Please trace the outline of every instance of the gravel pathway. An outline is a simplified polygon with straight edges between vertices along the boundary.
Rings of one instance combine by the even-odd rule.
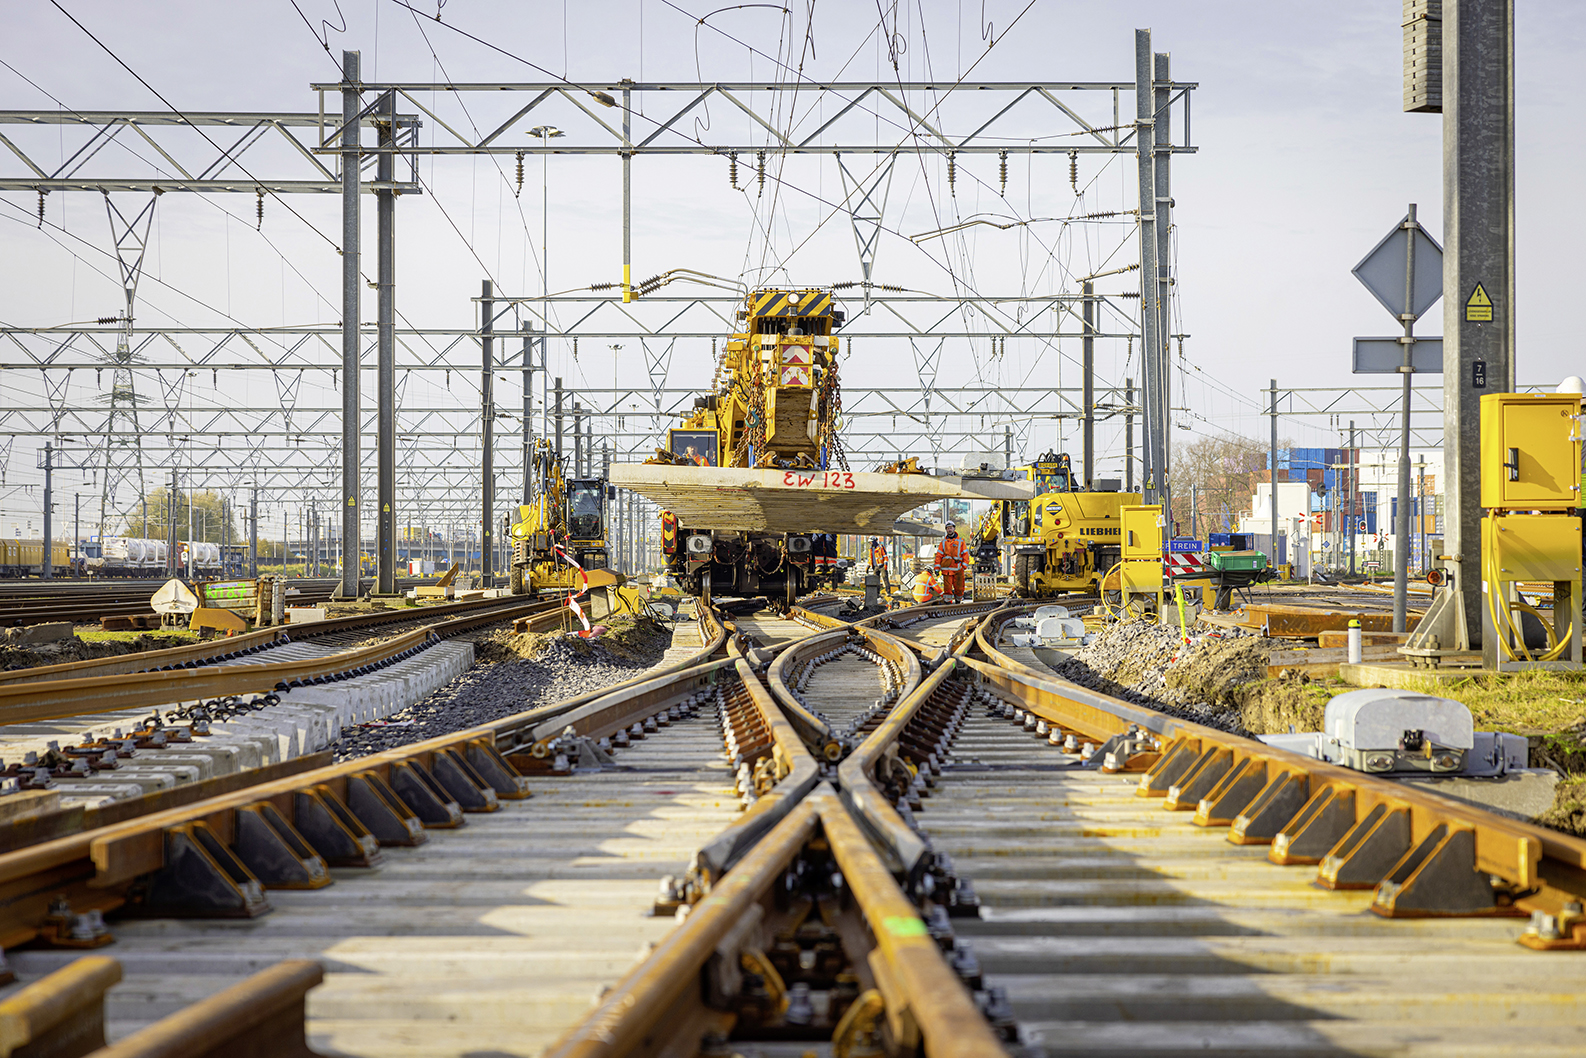
[[[342,740],[334,746],[336,761],[350,759],[451,733],[575,696],[631,678],[659,661],[666,645],[661,641],[653,656],[636,661],[618,657],[597,641],[576,646],[568,639],[556,639],[533,659],[475,666],[464,675],[383,723],[344,729]]]

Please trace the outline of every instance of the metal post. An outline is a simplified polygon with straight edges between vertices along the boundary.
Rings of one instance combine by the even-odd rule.
[[[522,359],[522,433],[523,461],[522,504],[527,505],[532,502],[532,452],[534,440],[532,419],[533,371],[532,349],[536,339],[532,336],[534,329],[532,324],[525,322],[520,325],[523,333]]]
[[[343,51],[343,118],[341,168],[343,223],[342,254],[343,307],[342,314],[342,495],[341,512],[343,557],[341,583],[337,595],[352,600],[360,594],[358,557],[360,470],[360,378],[361,356],[359,330],[362,280],[360,270],[360,90],[360,52]]]
[[[1270,428],[1270,509],[1271,561],[1274,566],[1279,563],[1278,536],[1279,507],[1278,500],[1278,390],[1276,381],[1274,377],[1271,381]]]
[[[625,86],[622,91],[622,146],[623,226],[623,302],[634,301],[634,295],[631,279],[631,216],[632,212],[631,179],[631,90]],[[633,82],[623,78],[622,84],[628,85]]]
[[[1442,30],[1444,242],[1444,282],[1445,554],[1460,561],[1454,584],[1461,593],[1473,648],[1483,628],[1482,575],[1478,558],[1481,537],[1479,400],[1483,393],[1514,390],[1515,285],[1513,0],[1444,0]]]
[[[1133,378],[1126,378],[1125,383],[1125,490],[1126,494],[1134,492],[1134,416],[1132,411],[1134,397]]]
[[[179,479],[178,470],[173,469],[171,475],[171,484],[168,496],[167,525],[167,541],[168,545],[167,574],[174,575],[178,572],[177,521]],[[101,540],[103,543],[103,531],[101,531]]]
[[[1082,311],[1083,325],[1082,352],[1082,424],[1082,480],[1087,491],[1093,487],[1094,473],[1094,356],[1095,315],[1094,283],[1087,279],[1082,285]]]
[[[52,479],[53,463],[52,457],[53,453],[51,442],[46,442],[44,448],[44,480],[42,520],[43,550],[41,561],[41,580],[53,580],[52,557],[51,550],[52,532],[53,483]]]
[[[377,417],[378,495],[375,594],[396,595],[395,465],[396,461],[394,290],[394,193],[388,188],[377,190],[377,363]],[[388,185],[395,176],[395,96],[389,91],[380,102],[379,142],[382,149],[377,158],[377,179]]]
[[[493,530],[494,510],[493,424],[494,416],[493,393],[494,363],[493,322],[494,318],[493,283],[485,279],[482,283],[481,317],[482,353],[482,377],[481,381],[482,413],[481,427],[482,465],[480,566],[481,586],[487,588],[494,587],[493,572]]]
[[[80,494],[74,494],[74,533],[73,556],[74,572],[85,572],[81,554],[80,515]]]
[[[1198,540],[1198,483],[1192,482],[1190,488],[1190,537]]]
[[[555,439],[555,456],[559,465],[563,454],[563,429],[564,425],[563,408],[563,393],[561,377],[556,377],[554,384],[554,417]]]
[[[575,478],[585,477],[585,454],[583,445],[582,418],[582,405],[575,401],[572,410],[573,414],[574,454],[573,465]]]
[[[1409,552],[1410,450],[1410,413],[1415,315],[1407,310],[1401,317],[1404,330],[1400,371],[1402,383],[1402,417],[1397,488],[1397,510],[1395,519],[1393,632],[1407,632],[1407,587]],[[1404,226],[1407,230],[1406,249],[1405,308],[1409,310],[1414,303],[1415,250],[1416,232],[1419,228],[1416,203],[1410,203]]]
[[[258,490],[255,486],[251,491],[249,522],[250,526],[249,549],[249,578],[257,578],[258,574]]]
[[[1423,455],[1418,461],[1418,477],[1415,501],[1416,531],[1418,535],[1420,566],[1423,575],[1428,567],[1426,550],[1427,538],[1425,518],[1425,460]]]
[[[1162,389],[1162,346],[1159,328],[1160,321],[1155,177],[1153,63],[1150,30],[1135,30],[1137,112],[1135,126],[1137,150],[1141,257],[1141,327],[1144,374],[1144,503],[1156,503],[1164,469],[1160,457],[1167,418]]]
[[[1153,465],[1159,496],[1171,528],[1173,523],[1171,477],[1171,382],[1170,327],[1172,205],[1170,171],[1171,157],[1170,78],[1170,56],[1166,53],[1155,53],[1152,100],[1154,221],[1156,244],[1156,309],[1158,324],[1156,343],[1160,399],[1158,447],[1153,450]]]
[[[1348,513],[1344,521],[1344,527],[1349,547],[1349,572],[1352,577],[1356,574],[1356,528],[1355,519],[1357,514],[1356,479],[1358,464],[1358,452],[1356,448],[1356,433],[1354,421],[1350,421],[1349,430],[1349,445],[1347,458],[1348,490]]]

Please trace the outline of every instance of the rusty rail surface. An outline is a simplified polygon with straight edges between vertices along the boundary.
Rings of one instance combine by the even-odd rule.
[[[558,612],[534,603],[452,619],[442,624],[415,629],[378,644],[322,657],[256,665],[211,666],[0,685],[0,724],[30,723],[125,709],[151,708],[176,702],[263,692],[275,689],[278,683],[343,676],[412,655],[443,636],[460,634],[482,626],[521,617],[549,620],[560,618]]]
[[[1586,947],[1586,923],[1568,909],[1586,899],[1586,840],[1498,815],[1475,806],[1111,698],[1056,677],[1032,675],[992,649],[992,662],[963,659],[983,684],[993,687],[1060,733],[1071,731],[1094,745],[1113,770],[1142,771],[1138,796],[1162,798],[1165,810],[1193,812],[1196,826],[1227,827],[1230,843],[1270,845],[1269,859],[1276,865],[1317,865],[1317,885],[1332,889],[1374,889],[1373,911],[1388,918],[1504,914],[1515,909],[1565,917],[1570,925],[1560,937],[1529,937],[1523,942],[1536,947]]]
[[[511,609],[518,614],[527,603],[516,597],[509,599],[487,599],[349,615],[295,626],[289,625],[264,628],[220,639],[119,656],[34,667],[0,673],[0,685],[134,673],[206,664],[260,651],[287,642],[296,642],[338,633],[434,617],[446,618],[481,610]],[[559,607],[557,601],[542,601],[537,604],[548,612]]]

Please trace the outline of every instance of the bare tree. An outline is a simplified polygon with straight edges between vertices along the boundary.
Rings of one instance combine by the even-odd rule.
[[[1263,441],[1238,436],[1205,434],[1188,443],[1175,446],[1172,468],[1173,515],[1181,535],[1190,532],[1192,498],[1196,505],[1196,519],[1201,532],[1226,532],[1235,530],[1242,515],[1251,511],[1257,483],[1268,481],[1269,444]],[[1290,448],[1293,442],[1280,440],[1280,448]]]

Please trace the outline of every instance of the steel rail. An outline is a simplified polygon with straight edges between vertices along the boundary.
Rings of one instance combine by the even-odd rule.
[[[1328,763],[1100,694],[1056,676],[1034,676],[1007,665],[1007,657],[993,650],[990,662],[964,657],[963,662],[980,680],[1040,719],[1104,746],[1110,739],[1126,745],[1113,763],[1130,771],[1148,765],[1136,794],[1162,798],[1166,810],[1193,811],[1196,826],[1227,827],[1231,844],[1270,844],[1269,859],[1277,865],[1318,865],[1317,883],[1325,889],[1374,889],[1372,911],[1387,917],[1502,914],[1510,907],[1557,916],[1586,899],[1586,840],[1506,817],[1411,786]],[[1130,753],[1131,729],[1155,735],[1160,754],[1137,742]]]
[[[196,667],[127,674],[94,676],[0,685],[0,724],[30,723],[125,709],[152,708],[176,702],[271,691],[284,682],[327,679],[352,674],[419,651],[428,643],[487,624],[524,616],[544,618],[560,616],[537,603],[455,619],[440,625],[416,629],[381,643],[323,657],[254,665]]]
[[[832,853],[867,928],[860,933],[843,933],[845,954],[881,994],[887,1026],[901,1051],[921,1045],[929,1058],[989,1058],[1006,1054],[931,937],[917,911],[901,891],[829,784],[822,783],[801,800],[714,888],[660,944],[546,1053],[546,1058],[618,1058],[638,1054],[692,1053],[705,1031],[726,1033],[733,1027],[733,1015],[709,1008],[702,1000],[701,975],[717,954],[733,957],[750,942],[741,924],[755,922],[754,906],[766,901],[792,861],[819,835]],[[850,944],[870,946],[868,951],[849,951]]]
[[[481,610],[509,609],[516,611],[529,604],[517,596],[506,599],[471,600],[414,609],[407,608],[348,615],[296,626],[287,625],[264,628],[220,639],[126,655],[41,666],[0,673],[0,685],[51,680],[137,673],[230,659],[244,653],[286,642],[295,642],[389,624],[449,617]],[[538,601],[547,612],[560,607],[557,601]]]

